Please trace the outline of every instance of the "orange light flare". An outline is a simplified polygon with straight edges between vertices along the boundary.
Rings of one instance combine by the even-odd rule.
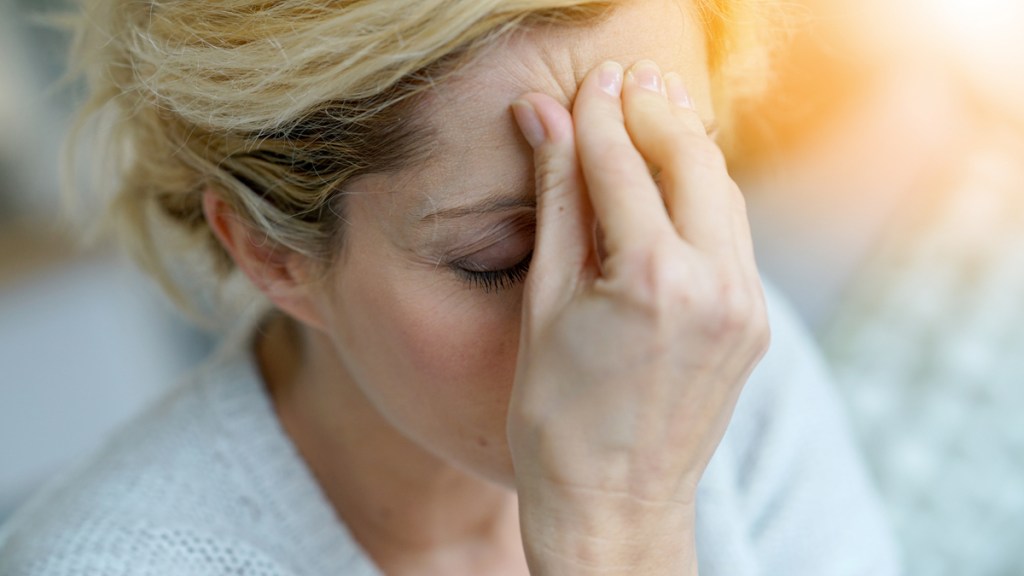
[[[972,237],[979,245],[988,240],[991,250],[997,250],[998,230],[1018,236],[1024,200],[1024,0],[907,0],[924,19],[921,23],[925,30],[934,30],[932,40],[926,44],[935,52],[932,57],[945,59],[955,88],[964,96],[964,102],[978,122],[971,151],[966,154],[959,184],[962,189],[955,227],[965,242]]]
[[[952,71],[973,96],[982,100],[982,104],[992,107],[991,112],[1010,115],[1024,127],[1024,0],[907,0],[913,7],[912,11],[923,19],[919,24],[926,34],[933,29],[930,45],[936,51],[935,58],[946,58],[953,67]]]
[[[1009,39],[1010,35],[1018,33],[1024,21],[1024,9],[1018,0],[911,0],[916,3],[922,14],[933,13],[936,21],[952,39],[958,40],[965,46],[989,44],[994,39]]]
[[[852,40],[854,49],[862,56],[884,66],[919,70],[931,68],[948,76],[957,89],[980,106],[990,108],[984,112],[1012,117],[1024,130],[1024,0],[809,0],[836,12],[836,21],[842,23],[838,34]]]

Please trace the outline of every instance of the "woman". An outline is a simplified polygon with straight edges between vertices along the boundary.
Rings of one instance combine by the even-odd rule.
[[[812,349],[785,309],[771,304],[775,344],[736,400],[769,343],[764,297],[754,262],[741,197],[707,131],[714,123],[711,67],[722,66],[730,9],[724,5],[655,0],[596,5],[585,1],[150,2],[96,1],[78,50],[91,71],[95,108],[107,107],[120,171],[115,207],[145,263],[168,279],[166,258],[185,253],[163,230],[186,230],[230,270],[239,270],[271,306],[236,343],[82,470],[27,508],[8,530],[0,572],[18,574],[697,574],[892,574],[894,564],[883,524]],[[178,258],[171,264],[195,270],[194,261]]]

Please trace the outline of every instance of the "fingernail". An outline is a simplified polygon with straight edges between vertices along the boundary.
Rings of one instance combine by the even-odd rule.
[[[643,88],[660,94],[664,93],[662,87],[662,79],[660,69],[654,61],[646,60],[641,60],[632,66],[629,73],[630,80]]]
[[[602,64],[599,70],[598,79],[600,88],[609,94],[615,97],[620,97],[623,78],[623,71],[622,67],[618,62],[612,61],[607,61]]]
[[[520,129],[528,143],[534,148],[540,146],[546,139],[546,132],[533,105],[527,101],[523,100],[515,100],[511,105],[513,114]]]
[[[680,75],[674,72],[669,72],[664,75],[664,79],[665,87],[669,100],[678,105],[685,108],[694,109],[693,103]]]

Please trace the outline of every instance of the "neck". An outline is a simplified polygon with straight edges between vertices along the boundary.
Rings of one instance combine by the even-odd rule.
[[[447,464],[395,428],[380,413],[349,375],[327,338],[282,319],[271,321],[257,345],[261,368],[282,425],[309,466],[328,499],[355,539],[387,573],[409,572],[404,567],[446,566],[447,573],[470,572],[467,562],[498,558],[522,556],[515,492]]]

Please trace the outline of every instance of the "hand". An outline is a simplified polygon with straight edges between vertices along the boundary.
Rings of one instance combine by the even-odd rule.
[[[721,152],[707,136],[676,73],[664,77],[650,61],[637,63],[623,81],[622,67],[607,62],[586,76],[571,113],[550,97],[532,92],[513,105],[514,114],[535,152],[538,228],[534,255],[527,281],[518,362],[508,417],[508,437],[519,491],[521,528],[532,574],[696,574],[696,558],[692,543],[695,488],[726,429],[741,388],[768,346],[769,334],[762,289],[754,260],[743,197],[727,172]],[[594,221],[603,232],[603,251],[594,247]],[[648,165],[660,171],[658,183],[652,178]]]

